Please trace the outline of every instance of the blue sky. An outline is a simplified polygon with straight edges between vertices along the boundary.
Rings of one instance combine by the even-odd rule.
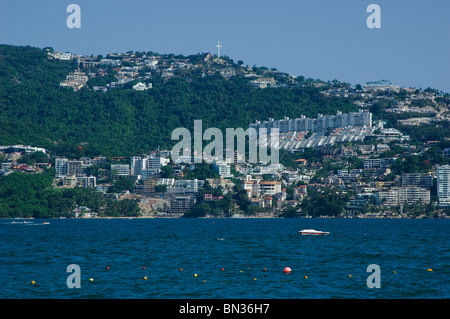
[[[80,54],[103,54],[117,52],[153,50],[160,53],[191,54],[201,52],[216,52],[215,45],[219,39],[222,45],[221,53],[249,65],[265,66],[292,74],[324,80],[336,79],[354,84],[386,79],[400,86],[425,88],[429,86],[450,93],[450,1],[384,0],[280,0],[276,1],[232,0],[221,1],[213,0],[146,0],[111,1],[101,0],[0,0],[0,43],[43,47],[50,46],[59,51],[67,51]],[[66,25],[67,14],[66,9],[73,2],[81,7],[81,29],[69,29]],[[368,29],[366,7],[372,3],[378,4],[381,9],[381,29]]]

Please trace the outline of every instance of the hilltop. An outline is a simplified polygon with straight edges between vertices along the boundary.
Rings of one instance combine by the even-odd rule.
[[[156,147],[167,147],[171,145],[170,136],[172,130],[178,127],[192,128],[194,119],[202,119],[205,127],[228,128],[246,127],[256,119],[281,118],[285,116],[297,117],[301,115],[315,116],[319,113],[335,114],[336,110],[357,111],[358,107],[348,99],[338,99],[320,94],[321,88],[300,85],[308,80],[301,77],[294,78],[283,73],[265,68],[249,68],[226,57],[219,60],[211,58],[206,54],[184,57],[170,55],[148,55],[158,62],[159,67],[144,66],[140,69],[136,68],[138,53],[114,54],[107,57],[79,57],[66,60],[52,57],[53,50],[2,45],[0,49],[0,103],[2,107],[0,111],[0,145],[21,144],[41,146],[62,155],[77,155],[81,149],[87,155],[125,156],[147,152]],[[65,86],[68,77],[78,71],[88,78],[83,85],[77,88]],[[271,82],[266,89],[258,88],[253,80],[268,78]],[[139,91],[132,88],[139,82],[147,85],[151,83],[151,89]],[[110,61],[119,61],[119,66],[104,66],[99,63],[114,63]]]
[[[158,147],[167,148],[174,144],[170,139],[171,131],[178,127],[185,127],[191,130],[195,119],[202,119],[204,127],[216,127],[220,129],[241,127],[245,129],[256,120],[279,119],[286,117],[296,118],[302,116],[315,117],[319,114],[336,114],[338,110],[344,113],[370,109],[375,119],[386,119],[392,127],[400,127],[414,139],[443,140],[450,133],[444,122],[449,115],[450,95],[430,88],[424,90],[400,88],[385,82],[375,85],[355,86],[335,80],[328,82],[291,75],[268,67],[248,67],[240,60],[236,63],[229,57],[218,58],[208,53],[185,56],[170,54],[160,54],[152,51],[142,52],[111,53],[106,56],[82,56],[69,53],[54,52],[52,48],[40,48],[0,45],[0,117],[0,145],[17,144],[32,145],[45,148],[58,154],[72,157],[85,155],[128,156],[135,154],[143,154]],[[428,130],[438,124],[443,130]]]

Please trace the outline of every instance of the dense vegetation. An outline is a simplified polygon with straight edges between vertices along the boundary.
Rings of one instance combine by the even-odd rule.
[[[14,173],[0,177],[0,218],[13,218],[17,217],[26,218],[50,218],[63,216],[66,217],[73,217],[72,211],[78,206],[86,206],[97,212],[101,216],[111,216],[115,217],[124,216],[137,216],[140,212],[137,200],[125,199],[119,201],[111,199],[104,198],[102,194],[91,189],[79,187],[71,189],[60,189],[52,187],[52,183],[54,176],[54,169],[49,169],[40,174]]]
[[[248,84],[248,80],[242,77],[233,77],[227,80],[218,75],[188,78],[175,77],[167,81],[156,81],[151,90],[139,92],[128,89],[117,89],[106,92],[97,92],[84,88],[76,92],[69,88],[60,88],[59,84],[74,67],[73,62],[47,59],[46,50],[35,48],[0,45],[0,145],[21,143],[44,147],[60,155],[74,156],[87,155],[126,156],[148,152],[158,146],[169,147],[175,143],[170,139],[172,130],[178,127],[185,127],[192,131],[194,120],[199,119],[203,120],[203,128],[216,127],[220,129],[241,127],[245,128],[257,119],[280,118],[285,116],[296,117],[302,115],[315,116],[319,113],[333,114],[338,110],[345,112],[356,111],[357,107],[346,99],[324,97],[317,88],[307,87],[255,89]]]

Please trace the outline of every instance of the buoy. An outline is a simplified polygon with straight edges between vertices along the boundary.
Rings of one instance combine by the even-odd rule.
[[[255,281],[258,279],[254,278],[252,279]]]
[[[195,273],[194,272],[193,277],[197,277],[198,275]]]
[[[147,280],[148,278],[144,276],[143,279],[143,280]]]
[[[207,280],[203,280],[204,284],[206,281]]]
[[[108,269],[111,267],[107,266],[104,268],[108,270]]]
[[[183,269],[181,268],[179,268],[179,271],[183,271]]]
[[[267,268],[264,268],[263,271],[267,271]]]
[[[352,277],[353,276],[349,274],[348,277]]]
[[[241,271],[240,269],[240,273],[243,273],[242,269]]]
[[[290,273],[292,271],[290,267],[285,267],[283,271],[286,273]]]
[[[224,268],[221,268],[221,271],[224,271]]]
[[[93,282],[95,280],[93,278],[89,278],[89,281]]]
[[[393,271],[393,273],[396,273],[396,271]]]
[[[145,270],[146,268],[147,267],[142,267],[142,270]]]
[[[37,283],[35,281],[31,281],[30,284],[35,285]]]
[[[304,276],[305,279],[308,279],[308,276]]]
[[[434,270],[432,269],[428,269],[426,270],[432,272]]]

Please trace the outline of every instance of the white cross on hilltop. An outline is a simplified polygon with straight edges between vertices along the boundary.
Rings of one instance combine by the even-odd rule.
[[[216,44],[217,50],[217,54],[219,59],[220,57],[220,48],[223,46],[219,44],[221,43],[220,42],[219,40],[217,46]]]

